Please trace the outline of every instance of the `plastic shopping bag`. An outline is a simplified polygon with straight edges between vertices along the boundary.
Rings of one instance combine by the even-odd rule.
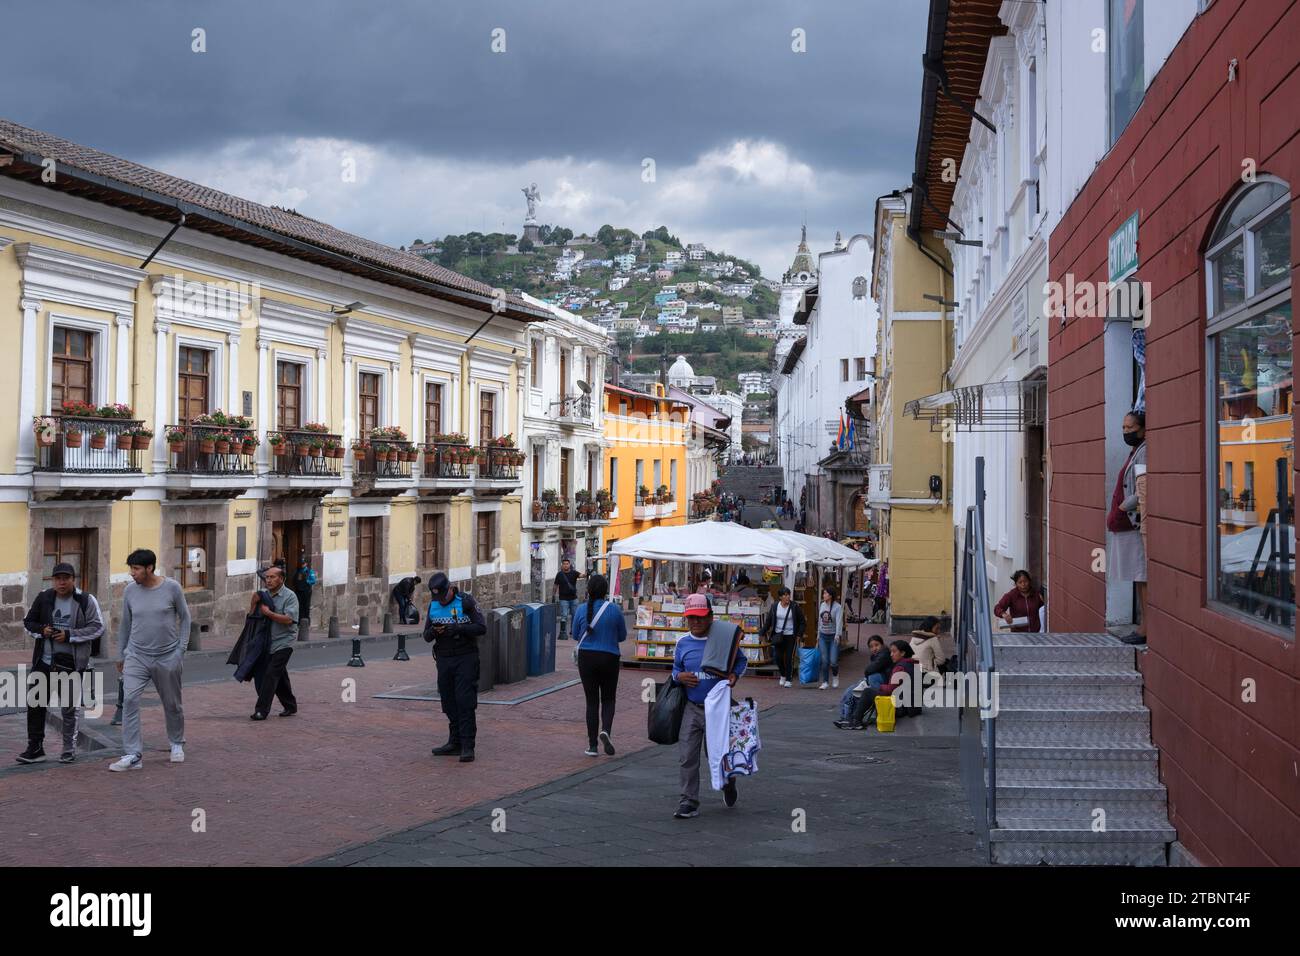
[[[799,678],[801,683],[812,683],[819,680],[821,667],[821,656],[819,647],[799,648]]]

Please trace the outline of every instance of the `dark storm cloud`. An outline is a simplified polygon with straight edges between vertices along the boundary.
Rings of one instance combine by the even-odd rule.
[[[565,155],[616,162],[688,162],[702,152],[738,139],[763,138],[783,143],[795,157],[820,169],[907,169],[914,145],[926,0],[839,0],[813,3],[743,0],[671,0],[624,2],[605,0],[368,0],[228,0],[193,3],[96,0],[10,6],[0,44],[7,77],[4,116],[135,158],[216,147],[233,138],[329,136],[447,156],[515,161]],[[807,54],[791,52],[791,30],[807,31]],[[491,53],[491,30],[506,29],[506,53]],[[207,53],[191,52],[191,30],[206,30]]]

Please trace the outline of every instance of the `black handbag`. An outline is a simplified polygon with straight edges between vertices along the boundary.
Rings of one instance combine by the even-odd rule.
[[[656,685],[654,699],[649,705],[647,723],[648,737],[652,742],[663,745],[670,745],[678,742],[685,708],[687,702],[686,689],[678,682],[670,678],[667,682]]]

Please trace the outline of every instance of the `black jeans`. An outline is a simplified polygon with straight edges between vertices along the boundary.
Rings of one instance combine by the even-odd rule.
[[[449,722],[450,742],[471,749],[475,746],[477,696],[480,667],[480,657],[477,649],[470,653],[436,658],[438,691],[442,709]]]
[[[258,693],[255,711],[264,715],[269,712],[273,698],[278,698],[285,710],[292,712],[297,710],[297,702],[292,690],[290,678],[287,671],[287,664],[293,652],[293,647],[286,647],[263,658],[254,672],[254,683]]]
[[[310,615],[312,595],[312,589],[308,588],[304,590],[293,590],[299,602],[299,619],[309,619]]]
[[[590,744],[595,748],[599,729],[611,734],[616,702],[616,693],[620,669],[620,656],[604,652],[580,650],[578,654],[578,669],[586,700],[586,724]]]
[[[788,681],[792,680],[793,666],[793,652],[795,644],[795,639],[793,635],[779,635],[773,634],[772,640],[776,664],[780,677]]]

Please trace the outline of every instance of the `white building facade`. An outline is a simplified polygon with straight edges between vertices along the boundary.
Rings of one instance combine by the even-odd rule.
[[[602,552],[603,522],[578,516],[577,499],[579,492],[587,492],[593,497],[602,486],[607,440],[604,435],[602,392],[607,354],[613,341],[602,328],[558,307],[549,307],[555,319],[529,327],[525,397],[518,445],[529,455],[522,495],[521,550],[529,564],[533,599],[546,601],[552,597],[553,580],[564,557],[585,573],[589,562]],[[548,515],[538,516],[532,506],[547,489],[555,489],[569,506],[561,521],[547,520]]]
[[[782,469],[786,494],[798,504],[801,490],[820,473],[819,462],[829,454],[836,439],[845,401],[868,385],[867,372],[875,352],[876,307],[869,294],[872,256],[871,239],[865,235],[854,235],[844,249],[821,254],[818,259],[816,295],[810,312],[791,312],[790,328],[803,330],[805,336],[794,340],[772,381],[777,396],[777,418],[774,429],[779,464]],[[858,448],[865,448],[867,436],[858,435]]]

